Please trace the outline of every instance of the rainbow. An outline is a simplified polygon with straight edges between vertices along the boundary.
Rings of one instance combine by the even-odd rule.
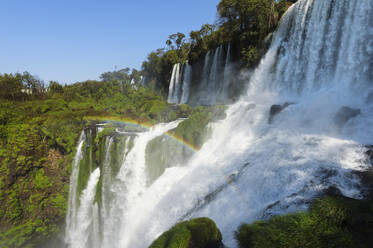
[[[122,118],[118,116],[89,116],[84,118],[85,120],[92,121],[98,121],[124,124],[130,126],[138,127],[146,129],[149,129],[155,125],[153,123],[145,122],[140,122],[132,119]],[[199,148],[190,142],[170,131],[169,131],[164,134],[164,135],[170,138],[175,140],[186,148],[194,153],[199,151],[200,148]]]
[[[100,121],[108,123],[120,123],[125,124],[131,126],[149,129],[154,126],[154,122],[153,124],[148,122],[140,122],[132,119],[122,118],[118,116],[89,116],[84,118],[85,120],[90,121]],[[171,138],[175,140],[193,153],[194,153],[198,152],[200,148],[199,148],[187,141],[172,132],[166,132],[164,135]],[[231,187],[241,199],[244,203],[248,205],[248,200],[241,191],[235,184],[232,180],[230,176],[231,175],[227,175],[220,169],[217,170],[225,177],[226,184],[227,182],[228,187]]]

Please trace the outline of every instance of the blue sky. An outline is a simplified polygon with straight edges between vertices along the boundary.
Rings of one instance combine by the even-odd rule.
[[[71,83],[91,79],[97,79],[102,72],[109,71],[126,67],[140,68],[142,62],[151,51],[164,46],[166,40],[171,33],[182,32],[188,34],[192,30],[199,29],[202,24],[215,22],[216,16],[216,6],[220,0],[76,0],[1,0],[0,9],[0,73],[7,73],[28,71],[46,81],[56,80],[62,83]]]

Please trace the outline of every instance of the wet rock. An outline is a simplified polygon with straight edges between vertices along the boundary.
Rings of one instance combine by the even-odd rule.
[[[334,185],[330,186],[326,189],[324,190],[323,194],[329,196],[341,196],[343,195],[341,191]]]
[[[268,122],[270,124],[274,123],[273,122],[274,117],[277,115],[290,105],[294,104],[292,103],[285,102],[284,104],[280,105],[272,105],[270,109],[269,117]]]
[[[369,145],[365,147],[368,149],[365,153],[367,155],[368,163],[370,163],[373,167],[373,145]]]
[[[373,168],[369,168],[368,170],[364,171],[358,171],[352,172],[356,175],[357,175],[360,180],[361,184],[361,192],[364,197],[368,199],[373,199]]]
[[[334,118],[334,123],[340,128],[341,128],[351,119],[361,114],[361,113],[360,109],[356,109],[345,106],[342,106]]]

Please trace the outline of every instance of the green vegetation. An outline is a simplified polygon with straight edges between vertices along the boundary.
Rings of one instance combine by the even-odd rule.
[[[222,243],[222,236],[220,232],[215,223],[211,220],[207,218],[198,218],[183,222],[177,224],[168,231],[162,234],[158,239],[153,242],[149,248],[219,248]]]
[[[191,31],[188,38],[184,33],[177,33],[170,35],[166,43],[166,48],[158,49],[148,55],[147,60],[142,63],[142,73],[146,78],[148,85],[160,91],[166,96],[173,65],[177,63],[183,63],[188,60],[193,64],[197,64],[201,62],[208,51],[215,49],[221,45],[231,44],[233,61],[238,63],[241,68],[252,68],[257,65],[261,57],[265,52],[266,48],[264,40],[270,33],[274,31],[286,10],[295,0],[286,1],[282,0],[221,0],[217,6],[218,18],[214,25],[209,24],[205,24],[198,30]]]
[[[243,224],[236,233],[236,238],[240,248],[290,248],[294,247],[313,248],[337,248],[344,247],[359,248],[370,247],[373,242],[373,201],[356,200],[340,196],[330,196],[314,201],[310,208],[309,212],[291,214],[283,216],[276,216],[267,221],[259,221],[249,225]]]
[[[43,82],[28,73],[21,74],[8,74],[0,75],[0,86],[6,91],[1,91],[0,100],[0,238],[0,247],[38,247],[40,243],[56,234],[63,226],[67,205],[67,199],[69,188],[69,177],[77,140],[82,130],[91,124],[89,119],[129,119],[152,124],[162,121],[169,121],[181,117],[186,117],[191,113],[191,108],[187,106],[171,106],[166,103],[161,96],[150,89],[118,81],[103,82],[99,81],[89,81],[63,86],[55,82],[50,82],[50,88],[45,88]],[[97,147],[86,144],[86,152],[93,154],[82,161],[84,165],[79,173],[80,191],[84,188],[89,175],[89,171],[96,167],[103,158],[101,145],[105,136],[110,135],[114,129],[110,126],[97,136],[92,133],[91,144],[98,143]]]
[[[223,105],[219,105],[215,106],[205,107],[200,106],[195,108],[187,119],[179,124],[177,128],[171,131],[175,136],[182,138],[186,142],[192,145],[197,148],[200,148],[204,142],[209,136],[210,133],[207,125],[210,121],[214,121],[225,118],[225,113],[226,107]]]

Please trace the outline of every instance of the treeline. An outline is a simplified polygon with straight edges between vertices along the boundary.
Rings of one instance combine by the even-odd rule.
[[[100,81],[89,81],[85,86],[94,85],[100,88],[100,82],[115,82],[120,85],[121,90],[124,91],[129,87],[139,88],[145,84],[151,89],[160,92],[163,98],[167,97],[169,82],[171,76],[172,68],[175,63],[183,63],[188,60],[191,64],[203,60],[208,51],[215,49],[221,45],[230,46],[232,60],[238,64],[240,68],[251,68],[256,66],[266,49],[264,40],[277,26],[281,17],[292,3],[297,0],[221,0],[217,6],[218,17],[215,24],[205,24],[198,30],[191,31],[188,36],[182,33],[171,34],[164,47],[151,52],[143,63],[141,71],[134,69],[126,68],[101,74]],[[44,99],[60,93],[70,98],[79,92],[74,91],[76,86],[63,86],[53,81],[49,83],[49,87],[41,80],[27,72],[22,73],[0,75],[0,99],[17,100]]]
[[[118,71],[108,72],[103,73],[100,77],[101,81],[90,80],[83,82],[78,82],[72,85],[66,85],[64,86],[55,81],[50,81],[48,85],[42,80],[37,77],[32,75],[28,72],[11,74],[0,74],[0,99],[12,101],[21,101],[46,99],[58,96],[70,100],[76,99],[80,96],[98,98],[102,98],[104,94],[110,91],[110,95],[119,92],[124,94],[128,93],[128,91],[141,88],[140,84],[142,76],[140,71],[133,69],[126,68]]]
[[[34,76],[27,72],[21,73],[0,75],[0,99],[13,100],[28,100],[34,98],[38,98],[43,97],[46,91],[45,85],[43,81]]]
[[[186,61],[193,63],[203,59],[208,51],[215,49],[221,45],[226,45],[230,44],[233,60],[238,63],[241,68],[251,68],[256,66],[265,51],[264,40],[277,26],[281,17],[290,5],[297,1],[295,0],[221,0],[217,7],[218,18],[215,24],[205,24],[198,30],[191,31],[188,38],[184,33],[171,34],[166,42],[166,47],[158,49],[150,53],[142,65],[142,73],[146,78],[147,84],[160,91],[166,94],[172,70],[172,66],[176,63],[182,63]]]

